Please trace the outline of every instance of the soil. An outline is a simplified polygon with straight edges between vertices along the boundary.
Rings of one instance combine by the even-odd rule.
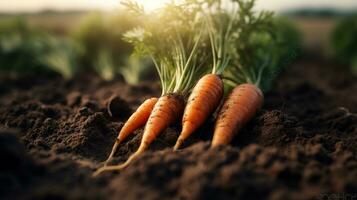
[[[210,149],[209,142],[212,137],[213,119],[211,119],[186,142],[184,148],[176,153],[171,150],[180,132],[180,126],[176,125],[169,128],[151,145],[150,150],[142,155],[126,169],[120,172],[106,173],[93,179],[92,174],[106,158],[123,123],[142,101],[153,96],[159,96],[160,88],[156,83],[148,82],[133,86],[128,85],[119,77],[112,81],[103,81],[93,75],[85,75],[73,80],[64,80],[60,77],[22,76],[0,75],[0,187],[0,199],[285,199],[357,199],[357,78],[349,72],[348,68],[321,58],[305,57],[298,61],[281,74],[275,88],[266,94],[264,107],[236,138],[231,145]],[[143,132],[141,128],[119,148],[113,164],[122,162],[137,149]]]

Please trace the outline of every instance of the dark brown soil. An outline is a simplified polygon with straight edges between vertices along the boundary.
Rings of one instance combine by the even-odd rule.
[[[75,80],[64,80],[58,77],[15,77],[4,74],[0,75],[0,191],[0,199],[285,199],[357,199],[357,78],[340,65],[314,58],[306,58],[295,64],[282,74],[274,90],[266,94],[265,106],[235,139],[232,145],[213,149],[209,149],[209,141],[212,136],[212,118],[187,141],[183,150],[173,153],[172,148],[178,136],[180,125],[171,127],[163,133],[151,147],[149,151],[136,160],[125,171],[104,174],[96,178],[92,178],[91,173],[102,164],[110,150],[118,131],[131,112],[146,98],[160,95],[158,84],[146,83],[136,86],[129,86],[119,78],[110,82],[102,81],[94,76],[88,75]],[[121,145],[113,163],[122,162],[137,149],[143,130],[139,130],[127,142]]]

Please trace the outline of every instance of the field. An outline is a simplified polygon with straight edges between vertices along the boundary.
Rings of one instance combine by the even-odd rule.
[[[311,50],[318,51],[324,51],[321,53],[327,54],[331,53],[329,38],[333,28],[336,24],[340,17],[298,17],[290,16],[292,17],[283,16],[294,22],[298,29],[302,32],[304,40],[304,47]],[[84,18],[86,14],[84,11],[83,13],[57,14],[45,14],[29,15],[25,15],[25,19],[32,25],[51,31],[58,35],[65,36],[69,34],[80,22]],[[13,18],[13,16],[4,16],[0,17],[0,21],[6,19]]]
[[[91,175],[105,160],[120,129],[128,117],[146,98],[160,95],[159,85],[153,81],[145,82],[135,85],[129,85],[120,76],[110,81],[105,81],[91,73],[82,74],[74,79],[66,80],[59,76],[26,75],[17,76],[4,73],[0,74],[0,157],[3,161],[0,173],[0,198],[7,199],[333,199],[353,199],[357,197],[357,85],[356,76],[351,73],[348,68],[327,57],[329,53],[328,35],[336,19],[294,19],[298,28],[303,31],[304,37],[303,54],[293,63],[291,58],[286,58],[286,69],[281,73],[274,89],[266,94],[264,107],[234,140],[232,145],[213,149],[208,148],[212,137],[214,118],[209,119],[187,142],[182,150],[176,152],[171,151],[180,131],[180,124],[168,128],[151,146],[150,150],[132,163],[129,168],[117,173],[107,173],[95,178]],[[137,149],[144,130],[140,129],[120,147],[113,162],[117,163],[122,162]],[[44,19],[30,18],[31,23],[49,27],[61,34],[68,33],[67,29],[76,24],[72,18],[58,19]],[[114,107],[109,115],[107,106],[110,101]],[[55,23],[60,25],[58,29],[51,26]],[[72,20],[73,24],[68,26],[67,22]],[[296,57],[293,50],[290,57]]]
[[[56,13],[51,14],[51,13],[45,14],[47,13],[31,14],[24,14],[20,16],[25,19],[31,26],[33,26],[47,30],[61,36],[67,36],[73,28],[75,28],[79,24],[81,20],[86,14],[85,12],[81,13],[82,12],[75,12],[73,13],[60,14]],[[0,16],[0,22],[3,21],[20,17],[17,15],[3,15],[5,16]]]
[[[331,34],[334,27],[338,21],[339,17],[324,18],[314,17],[292,17],[292,19],[296,25],[303,34],[304,40],[304,46],[305,48],[314,52],[318,52],[324,55],[331,55],[332,53],[330,41]]]

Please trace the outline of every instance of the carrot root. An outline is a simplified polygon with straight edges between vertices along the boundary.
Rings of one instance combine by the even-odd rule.
[[[107,165],[100,168],[96,171],[94,172],[92,176],[95,177],[99,175],[104,172],[113,171],[119,171],[126,168],[127,167],[131,164],[131,162],[141,155],[144,151],[148,149],[148,145],[144,143],[142,143],[137,151],[128,158],[124,163],[117,165],[113,166],[109,166]]]
[[[180,137],[179,137],[174,147],[174,151],[177,151],[182,145],[184,141],[184,139],[183,139]]]
[[[121,170],[125,168],[134,160],[146,150],[147,150],[149,146],[157,137],[161,132],[165,130],[168,126],[177,121],[183,112],[184,106],[184,101],[182,96],[177,94],[167,94],[167,95],[160,97],[154,107],[147,121],[144,131],[140,146],[136,152],[131,156],[130,156],[128,160],[122,164],[115,166],[105,166],[101,168],[94,172],[93,176],[97,176],[102,173],[106,171],[116,171]]]
[[[109,164],[112,159],[117,149],[121,142],[122,141],[117,138],[113,146],[109,156],[105,162],[104,166],[106,166]]]
[[[262,91],[256,86],[252,84],[242,84],[234,88],[222,107],[217,118],[216,124],[212,141],[211,147],[216,147],[216,146],[229,144],[233,138],[248,121],[252,119],[258,110],[262,107],[264,99]]]
[[[123,140],[124,140],[137,129],[145,125],[154,107],[158,100],[158,98],[151,98],[144,101],[130,117],[124,125],[120,131],[116,140],[113,146],[110,154],[105,162],[104,166],[107,166],[108,164],[112,159],[118,147]]]
[[[184,113],[182,121],[182,131],[174,147],[174,151],[175,150],[179,149],[186,139],[204,123],[211,114],[215,111],[219,104],[223,94],[223,84],[222,80],[218,75],[214,74],[207,74],[200,79],[197,83],[192,92],[188,100]]]
[[[159,134],[163,131],[170,125],[176,122],[182,115],[184,108],[184,101],[182,96],[177,94],[168,94],[161,97],[158,101],[153,110],[145,127],[143,135],[142,142],[150,144],[156,139]]]

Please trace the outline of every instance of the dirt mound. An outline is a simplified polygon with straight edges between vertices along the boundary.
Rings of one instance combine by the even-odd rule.
[[[0,125],[5,128],[0,128],[0,156],[4,162],[0,168],[1,197],[8,197],[12,199],[178,199],[320,199],[336,197],[350,198],[357,193],[357,117],[355,113],[355,95],[339,96],[356,93],[356,83],[348,72],[341,70],[333,70],[333,65],[314,60],[300,62],[282,75],[274,90],[266,94],[264,107],[244,128],[229,146],[210,149],[209,142],[212,137],[214,122],[213,117],[186,141],[182,150],[177,152],[171,151],[180,131],[180,124],[170,127],[151,145],[149,150],[122,172],[107,173],[92,179],[92,172],[100,166],[110,151],[118,132],[128,116],[144,99],[159,95],[158,84],[146,83],[136,86],[129,86],[119,78],[109,82],[103,81],[91,74],[72,80],[63,80],[59,77],[47,78],[37,77],[36,81],[30,82],[31,78],[0,77]],[[138,148],[142,135],[143,129],[139,129],[119,147],[112,164],[121,163],[126,159]],[[332,82],[331,75],[348,80],[342,89],[342,81]],[[315,76],[320,71],[325,77]]]
[[[326,193],[348,192],[353,193],[357,188],[356,181],[352,178],[357,176],[357,160],[353,158],[352,153],[344,152],[337,148],[335,152],[330,153],[319,144],[314,145],[310,144],[304,147],[293,145],[282,151],[274,147],[265,147],[255,144],[251,144],[239,150],[231,147],[223,147],[216,149],[210,149],[209,144],[202,142],[177,153],[170,150],[163,151],[159,153],[148,153],[132,163],[131,167],[120,173],[110,184],[111,189],[115,192],[113,198],[136,199],[156,199],[160,198],[169,199],[259,199],[267,198],[272,199],[312,199]]]
[[[17,136],[19,134],[16,130],[0,127],[0,158],[1,162],[0,169],[0,197],[4,197],[20,191],[27,187],[29,185],[36,175],[39,175],[39,169],[28,155],[25,150],[24,146],[20,143]]]

